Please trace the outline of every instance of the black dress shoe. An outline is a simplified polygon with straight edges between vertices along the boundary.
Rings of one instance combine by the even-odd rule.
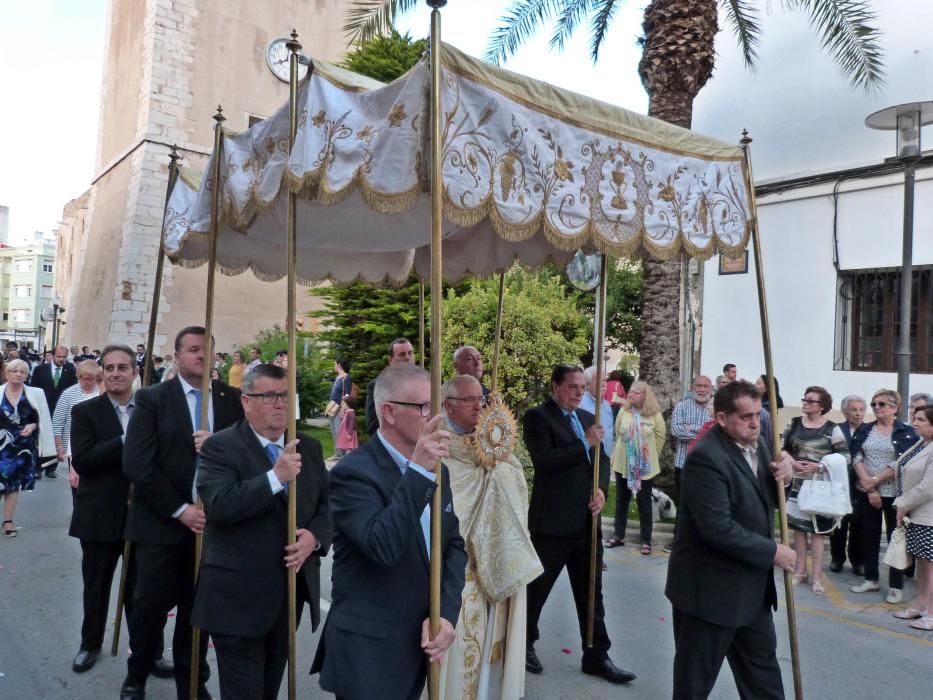
[[[844,561],[840,560],[832,560],[829,567],[830,571],[838,573],[842,571]]]
[[[637,678],[635,674],[615,666],[609,658],[604,659],[584,660],[582,664],[582,672],[586,674],[598,676],[614,684],[625,684]]]
[[[155,661],[151,672],[154,677],[165,679],[174,678],[174,667],[173,663],[164,659],[164,657],[160,657]]]
[[[57,478],[58,474],[57,473],[57,468],[51,468],[46,471],[46,476],[51,479]]]
[[[83,649],[78,652],[73,661],[72,670],[77,673],[82,673],[87,671],[93,667],[99,655],[99,650],[83,650]]]
[[[143,700],[145,697],[145,683],[138,683],[127,678],[122,684],[120,692],[120,700]]]
[[[533,647],[528,646],[526,652],[526,671],[535,674],[541,674],[543,671],[543,666],[537,656]]]

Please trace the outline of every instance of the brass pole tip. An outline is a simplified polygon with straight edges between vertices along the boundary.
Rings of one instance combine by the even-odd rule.
[[[302,46],[298,39],[298,35],[297,31],[294,27],[290,34],[291,40],[286,43],[286,48],[291,52],[295,53],[301,50]]]
[[[216,113],[213,118],[218,124],[226,120],[226,117],[223,116],[223,110],[221,105],[218,105]]]
[[[742,138],[740,141],[740,145],[745,147],[754,140],[749,136],[747,129],[743,129],[742,134]]]

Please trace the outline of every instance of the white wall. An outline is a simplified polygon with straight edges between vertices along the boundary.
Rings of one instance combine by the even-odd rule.
[[[807,385],[822,385],[833,395],[836,405],[847,394],[869,396],[880,387],[896,388],[896,373],[833,371],[836,300],[836,275],[833,265],[833,184],[828,184],[771,195],[758,201],[767,298],[775,372],[785,404],[796,405]],[[764,371],[754,260],[749,246],[749,274],[719,276],[717,257],[705,262],[704,313],[701,365],[703,373],[715,378],[727,362],[736,363],[740,377],[753,379]],[[840,188],[838,211],[839,258],[842,269],[863,269],[900,266],[903,206],[903,180],[902,176],[845,182]],[[933,265],[933,169],[917,172],[914,230],[914,265]],[[909,391],[933,393],[933,374],[913,374]]]

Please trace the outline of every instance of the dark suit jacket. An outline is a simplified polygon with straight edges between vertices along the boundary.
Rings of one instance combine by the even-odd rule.
[[[135,407],[128,426],[123,457],[124,474],[134,485],[134,499],[128,519],[127,539],[144,544],[169,545],[180,543],[189,530],[171,515],[185,504],[191,503],[196,454],[193,442],[194,428],[180,381],[176,378],[141,390],[135,394]],[[238,390],[213,380],[212,384],[213,430],[217,432],[244,418]]]
[[[371,436],[375,436],[379,426],[378,417],[375,406],[374,399],[374,390],[375,380],[371,380],[367,386],[367,392],[365,406],[365,415],[367,432]]]
[[[34,369],[30,382],[31,386],[41,388],[45,394],[50,413],[53,414],[59,397],[64,390],[77,383],[77,379],[75,366],[69,362],[65,362],[61,369],[61,373],[58,386],[55,388],[52,371],[53,363],[41,364]]]
[[[334,560],[332,576],[332,602],[311,672],[320,672],[321,687],[349,700],[380,698],[395,700],[419,698],[426,674],[427,658],[420,647],[422,622],[429,616],[429,568],[428,555],[419,516],[432,497],[436,484],[410,468],[403,475],[379,439],[375,436],[331,470],[329,506],[334,526]],[[448,470],[444,467],[443,480],[442,554],[441,616],[455,626],[458,619],[465,577],[466,553],[453,509]]]
[[[594,448],[590,448],[589,455],[559,406],[552,398],[542,404],[526,411],[523,417],[524,441],[533,463],[534,479],[528,519],[530,532],[546,535],[574,535],[589,530],[591,521],[588,505],[592,495]],[[600,466],[599,483],[603,493],[609,495],[610,462],[600,442]],[[585,431],[595,423],[594,415],[578,409],[576,413]]]
[[[287,543],[287,495],[284,490],[273,495],[267,475],[272,464],[248,422],[243,421],[210,437],[203,445],[198,470],[198,489],[208,519],[203,542],[203,556],[192,617],[194,624],[210,632],[247,637],[261,637],[272,628],[285,600],[287,576],[283,560]],[[302,459],[302,467],[297,479],[297,528],[309,530],[322,546],[308,558],[298,574],[298,600],[308,600],[312,611],[312,629],[316,629],[320,619],[320,558],[326,554],[333,533],[327,510],[328,480],[320,443],[312,438],[300,437],[298,449]]]
[[[123,430],[118,416],[109,397],[105,394],[74,405],[72,409],[71,436],[70,441],[73,457],[73,466],[81,478],[76,491],[69,535],[83,540],[98,542],[121,542],[124,538],[129,483],[123,473],[122,463],[123,449]]]
[[[736,628],[751,623],[761,612],[766,603],[776,609],[777,599],[773,568],[776,545],[773,534],[777,484],[770,472],[771,451],[763,437],[758,442],[758,472],[756,478],[736,443],[718,426],[714,426],[688,455],[683,471],[677,529],[670,556],[665,593],[674,608],[717,625]]]

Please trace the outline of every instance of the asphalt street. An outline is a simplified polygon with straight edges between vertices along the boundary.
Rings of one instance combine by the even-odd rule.
[[[21,527],[18,537],[0,539],[0,700],[51,699],[85,700],[116,697],[124,675],[127,650],[125,624],[118,658],[109,657],[111,631],[106,635],[104,655],[91,671],[79,675],[71,672],[71,661],[78,648],[81,613],[80,546],[67,533],[72,501],[66,479],[40,481],[34,492],[21,494],[15,522]],[[526,698],[556,700],[623,698],[652,700],[670,697],[673,650],[670,607],[663,595],[668,557],[660,550],[664,535],[657,535],[654,555],[645,558],[632,546],[607,551],[604,583],[607,624],[614,645],[610,653],[616,663],[638,674],[638,679],[622,689],[580,673],[580,641],[568,581],[562,576],[552,594],[542,617],[542,638],[536,646],[545,671],[541,676],[527,675]],[[890,615],[894,607],[883,603],[882,594],[851,594],[847,587],[858,580],[847,567],[842,574],[825,573],[826,596],[815,596],[805,585],[797,588],[796,602],[805,697],[823,700],[893,697],[914,700],[933,697],[933,634],[913,631]],[[317,641],[305,619],[298,636],[298,697],[327,698],[308,671]],[[788,697],[793,697],[786,613],[783,603],[777,614],[778,651]],[[147,699],[166,700],[175,696],[172,682],[153,678],[148,683]],[[733,698],[737,696],[728,667],[724,667],[712,698]],[[324,597],[329,595],[329,560],[325,565]],[[905,603],[914,595],[915,583],[908,579]],[[208,687],[218,699],[216,670]],[[174,618],[170,618],[166,633],[167,650]]]

